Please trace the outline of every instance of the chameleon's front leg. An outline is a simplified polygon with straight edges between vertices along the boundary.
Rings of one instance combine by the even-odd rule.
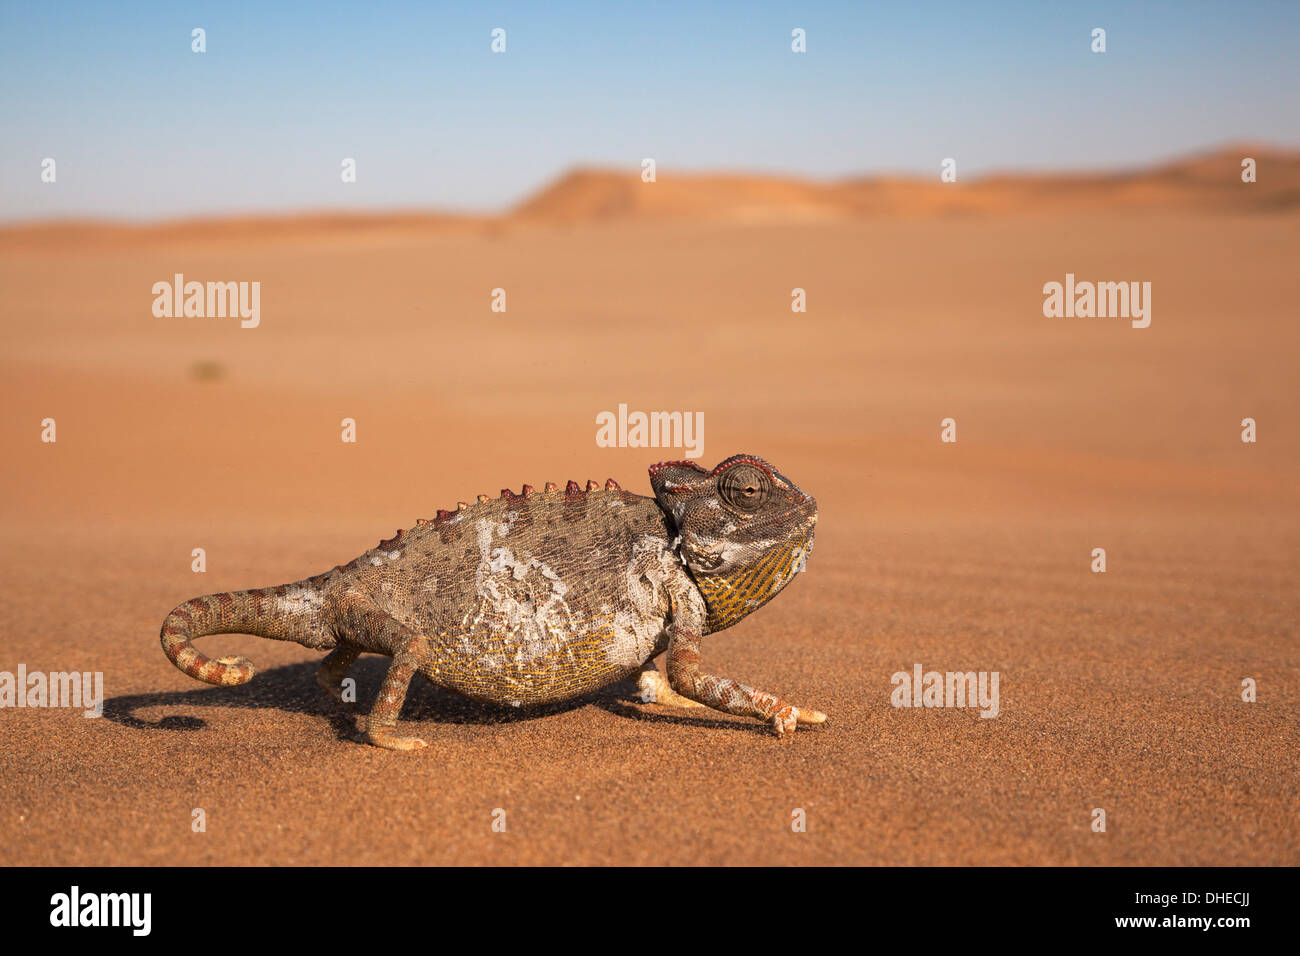
[[[814,724],[826,721],[826,715],[810,708],[799,708],[773,695],[737,681],[705,673],[700,670],[699,635],[675,624],[669,627],[671,638],[668,654],[668,679],[674,689],[683,696],[723,712],[769,721],[778,736],[794,731],[797,724]]]
[[[673,690],[667,678],[657,670],[652,660],[647,660],[637,678],[638,697],[644,703],[656,703],[668,706],[686,708],[696,708],[704,705],[678,694]]]
[[[812,708],[799,708],[773,695],[734,680],[705,673],[700,668],[700,637],[705,616],[698,595],[693,592],[674,595],[673,608],[674,620],[666,627],[670,638],[667,667],[668,680],[674,690],[686,698],[724,712],[769,721],[778,736],[795,731],[797,724],[816,724],[826,721],[826,715]]]

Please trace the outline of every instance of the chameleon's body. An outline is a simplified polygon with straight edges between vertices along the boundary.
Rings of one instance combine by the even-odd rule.
[[[768,600],[792,579],[812,547],[817,504],[760,458],[736,455],[709,472],[690,462],[665,462],[650,469],[654,499],[625,492],[616,484],[533,488],[441,512],[334,570],[289,585],[196,597],[173,610],[164,623],[160,640],[167,655],[184,673],[212,684],[242,684],[254,675],[246,658],[209,660],[190,641],[208,633],[251,633],[329,651],[318,681],[334,695],[361,651],[394,658],[368,723],[369,742],[393,749],[414,749],[424,742],[392,733],[413,674],[477,700],[512,706],[567,700],[638,674],[644,699],[686,706],[701,704],[770,721],[779,734],[826,718],[816,711],[800,710],[771,695],[699,671],[699,637],[733,624]],[[669,651],[667,682],[650,661]]]

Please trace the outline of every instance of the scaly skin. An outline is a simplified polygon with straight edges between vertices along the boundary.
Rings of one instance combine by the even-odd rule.
[[[424,519],[343,566],[293,584],[193,598],[170,612],[161,629],[162,648],[177,667],[194,678],[220,686],[246,683],[255,673],[247,658],[208,659],[190,643],[200,635],[248,633],[328,651],[317,681],[337,699],[342,681],[361,652],[381,653],[393,659],[367,723],[367,741],[392,750],[419,749],[425,741],[396,734],[397,717],[414,674],[479,701],[516,706],[568,700],[636,675],[643,699],[675,706],[704,706],[764,720],[780,735],[826,717],[737,682],[700,671],[700,639],[745,617],[790,583],[812,547],[816,502],[760,458],[741,455],[726,460],[710,472],[690,462],[664,462],[650,469],[653,499],[625,492],[614,482],[546,486],[541,494],[528,486]],[[667,680],[651,661],[667,650]]]

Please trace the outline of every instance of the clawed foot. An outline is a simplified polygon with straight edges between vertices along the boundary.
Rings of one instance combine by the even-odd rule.
[[[704,706],[679,694],[672,689],[667,679],[656,669],[651,668],[641,672],[637,682],[639,699],[644,703],[657,703],[669,706],[684,708],[698,708]]]
[[[787,705],[777,712],[772,719],[772,726],[776,735],[783,737],[793,733],[799,725],[806,725],[820,724],[826,722],[827,718],[825,714],[812,708],[801,708],[791,705]]]
[[[421,738],[397,736],[393,727],[380,726],[370,729],[366,735],[367,742],[383,749],[401,751],[410,751],[422,749],[427,747],[427,742]]]

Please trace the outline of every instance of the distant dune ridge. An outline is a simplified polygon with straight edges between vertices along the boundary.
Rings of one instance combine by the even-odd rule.
[[[509,215],[522,220],[575,221],[637,217],[668,218],[782,219],[1018,213],[1100,205],[1191,208],[1200,211],[1285,211],[1300,208],[1300,152],[1242,144],[1138,170],[1091,173],[996,174],[963,180],[952,183],[939,182],[938,163],[933,178],[871,176],[824,183],[787,178],[737,174],[675,174],[661,166],[656,183],[641,183],[639,172],[575,169],[517,207]],[[1247,186],[1241,179],[1243,157],[1256,159],[1258,181]]]
[[[0,245],[37,244],[74,238],[83,241],[116,241],[132,235],[156,239],[323,234],[344,230],[405,230],[494,229],[519,224],[564,224],[635,219],[788,222],[877,217],[914,218],[955,215],[998,216],[1123,207],[1203,212],[1290,213],[1300,209],[1300,150],[1242,143],[1139,169],[1081,173],[1016,173],[963,177],[959,161],[957,183],[940,182],[937,163],[933,177],[869,176],[827,182],[758,174],[684,172],[660,165],[656,182],[643,183],[638,169],[575,168],[501,215],[446,214],[431,210],[297,213],[200,217],[142,224],[91,220],[28,222],[0,227]],[[1257,160],[1257,182],[1242,183],[1242,160],[1247,156]]]

